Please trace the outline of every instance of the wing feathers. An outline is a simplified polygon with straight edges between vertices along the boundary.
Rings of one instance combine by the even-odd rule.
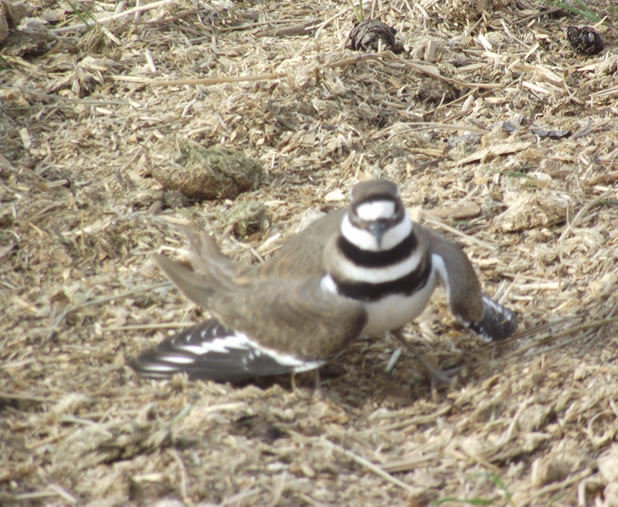
[[[242,276],[238,265],[223,255],[209,235],[189,232],[189,239],[194,258],[199,255],[198,270],[194,271],[180,263],[159,255],[155,256],[155,260],[167,275],[189,299],[208,309],[224,328],[244,335],[262,347],[308,361],[321,361],[333,356],[360,334],[367,320],[367,314],[362,304],[322,290],[320,284],[321,272],[311,277]],[[166,364],[174,361],[174,356],[169,356]],[[195,352],[185,346],[185,353]],[[208,357],[213,361],[217,358],[211,353]],[[174,354],[182,347],[176,346]]]
[[[321,366],[324,360],[305,360],[292,355],[270,349],[241,333],[225,328],[213,318],[205,322],[182,331],[176,335],[161,342],[157,347],[147,350],[131,362],[131,366],[143,377],[157,379],[166,379],[178,373],[187,373],[190,379],[208,379],[218,381],[235,381],[253,377],[303,371]]]
[[[215,293],[215,287],[210,284],[203,276],[195,272],[177,261],[173,261],[162,255],[154,254],[154,259],[162,270],[175,285],[180,289],[182,293],[192,301],[202,307],[208,307],[210,298]]]
[[[415,229],[419,235],[426,237],[430,244],[433,264],[445,285],[450,309],[459,320],[466,324],[478,321],[482,316],[483,308],[481,287],[474,269],[467,256],[459,246],[436,233],[416,223]]]
[[[428,238],[431,244],[433,265],[443,281],[446,288],[450,309],[460,322],[468,326],[474,331],[485,341],[502,340],[514,333],[518,325],[516,313],[502,306],[483,293],[477,276],[471,263],[460,247],[427,228],[417,226]]]
[[[476,332],[483,340],[488,342],[505,339],[512,335],[516,330],[518,325],[518,321],[516,313],[509,309],[501,305],[486,295],[483,295],[483,314],[480,320],[470,325],[470,328]]]

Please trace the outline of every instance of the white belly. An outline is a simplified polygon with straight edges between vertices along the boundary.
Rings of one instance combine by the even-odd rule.
[[[425,307],[436,285],[436,277],[435,272],[432,268],[432,270],[426,284],[420,291],[414,292],[411,296],[407,297],[400,295],[392,295],[372,303],[364,303],[366,309],[368,313],[368,320],[362,332],[363,336],[371,336],[380,334],[390,330],[400,328],[420,315]]]

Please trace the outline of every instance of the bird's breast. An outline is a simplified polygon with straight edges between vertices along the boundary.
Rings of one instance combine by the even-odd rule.
[[[369,302],[365,302],[364,305],[368,315],[367,323],[363,330],[362,335],[377,335],[390,330],[397,329],[403,326],[420,315],[427,304],[436,284],[436,277],[435,273],[432,269],[427,282],[422,288],[409,295],[401,294],[394,294],[386,296],[376,301]]]

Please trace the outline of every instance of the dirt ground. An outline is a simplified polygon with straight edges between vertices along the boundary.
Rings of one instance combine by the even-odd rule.
[[[556,505],[618,505],[618,10],[611,0],[586,2],[604,22],[597,26],[606,47],[596,55],[577,54],[566,41],[567,26],[595,24],[584,17],[530,0],[440,0],[365,2],[365,15],[395,27],[403,52],[347,50],[346,41],[356,19],[348,1],[183,1],[137,3],[33,0],[18,33],[4,8],[6,39],[0,53],[0,503],[178,505],[427,505],[431,504]],[[208,317],[169,285],[151,259],[155,251],[173,255],[185,242],[174,226],[185,222],[212,232],[229,255],[251,263],[268,256],[311,215],[344,205],[354,182],[382,176],[397,182],[413,217],[461,244],[475,265],[486,291],[519,314],[520,331],[505,342],[485,345],[454,321],[439,290],[424,314],[405,329],[406,339],[441,367],[462,366],[452,387],[432,393],[420,362],[405,350],[389,371],[398,342],[387,336],[359,342],[322,370],[323,399],[312,398],[313,377],[301,375],[294,393],[287,376],[238,386],[185,380],[144,381],[125,365],[127,360],[171,333]],[[188,198],[156,176],[174,160],[174,147],[185,139],[206,147],[224,145],[258,161],[264,171],[259,184],[240,194],[208,200]],[[268,218],[245,228],[247,208]],[[78,25],[113,16],[90,30]]]

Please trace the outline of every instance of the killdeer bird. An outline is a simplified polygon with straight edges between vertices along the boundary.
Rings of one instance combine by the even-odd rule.
[[[190,378],[231,381],[260,376],[299,372],[318,368],[345,348],[348,343],[360,336],[373,335],[400,328],[421,314],[439,279],[445,284],[450,309],[458,320],[475,331],[486,341],[507,338],[517,327],[516,315],[482,293],[478,279],[468,258],[458,246],[410,219],[399,196],[399,188],[387,179],[358,183],[353,189],[349,207],[329,213],[287,241],[275,255],[265,262],[255,266],[238,263],[222,254],[212,237],[205,233],[187,230],[193,269],[160,255],[154,259],[170,279],[189,299],[210,311],[213,318],[183,331],[141,354],[130,365],[142,376],[150,378],[168,378],[179,372],[186,372]]]

